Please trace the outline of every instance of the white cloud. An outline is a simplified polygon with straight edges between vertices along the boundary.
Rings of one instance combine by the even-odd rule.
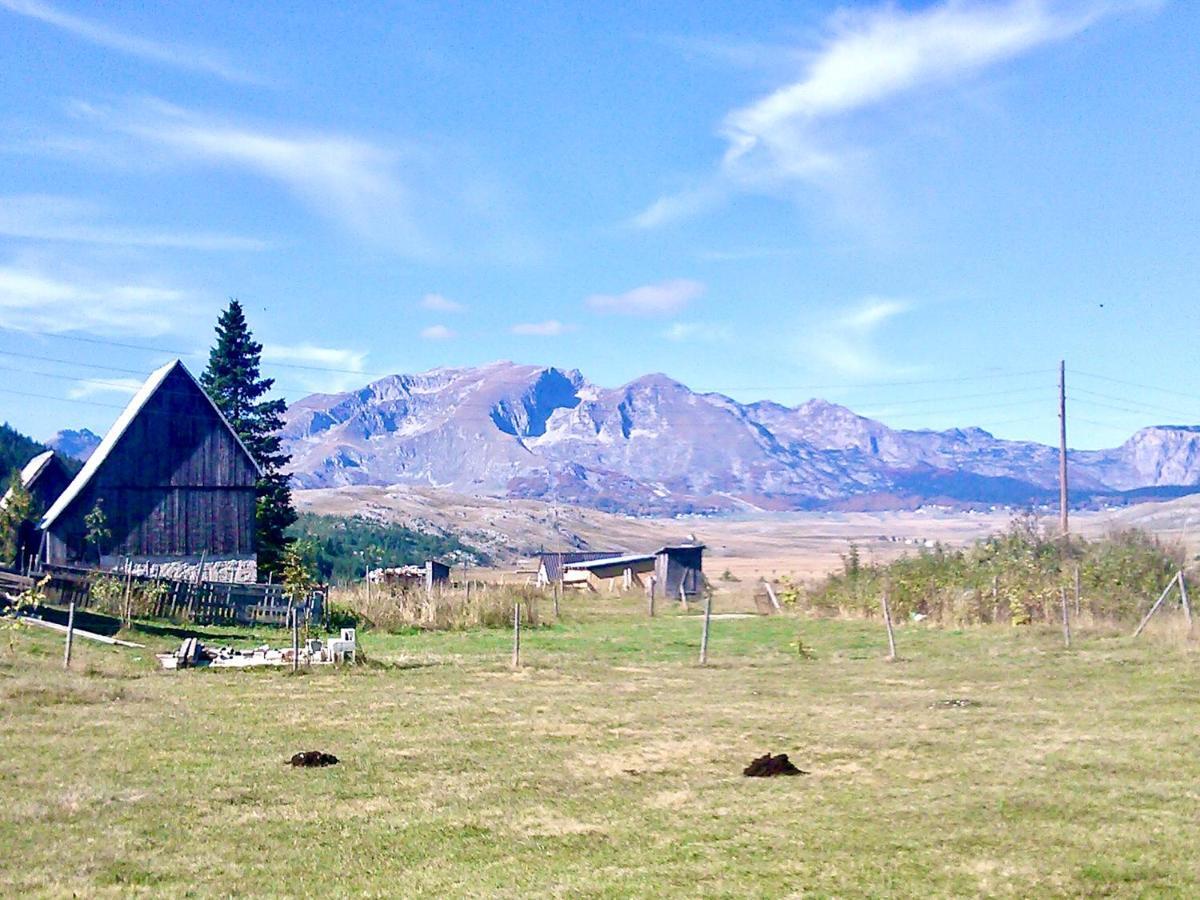
[[[421,329],[420,335],[423,339],[430,340],[447,340],[456,337],[456,332],[444,325],[438,324]]]
[[[835,317],[829,322],[811,329],[802,341],[802,345],[807,354],[823,366],[841,376],[853,379],[888,378],[913,373],[912,367],[900,366],[887,361],[878,347],[877,334],[888,322],[912,309],[912,305],[906,301],[880,297],[869,297],[854,307]]]
[[[465,310],[465,306],[461,303],[446,297],[438,293],[427,293],[422,298],[420,303],[421,307],[427,310],[446,313],[458,313]]]
[[[326,347],[305,343],[295,345],[273,344],[268,343],[263,346],[262,361],[296,371],[288,381],[310,391],[338,392],[361,386],[366,376],[364,368],[368,352],[342,348]]]
[[[798,183],[822,185],[843,177],[863,153],[855,147],[840,145],[826,135],[852,114],[871,109],[917,89],[953,83],[1040,46],[1072,37],[1104,16],[1134,8],[1158,6],[1157,0],[1008,0],[986,3],[975,0],[946,0],[927,7],[909,10],[889,2],[870,9],[842,9],[827,20],[824,39],[808,54],[802,76],[752,103],[727,113],[718,132],[728,145],[714,175],[697,188],[660,198],[632,220],[634,225],[648,229],[701,211],[725,195],[740,191],[784,192]]]
[[[117,378],[119,379],[82,379],[69,389],[68,396],[72,399],[81,399],[97,395],[110,394],[117,394],[131,397],[139,390],[143,382],[137,379]]]
[[[548,320],[543,322],[533,323],[520,323],[511,327],[510,333],[522,336],[535,336],[550,337],[559,336],[575,330],[575,326],[563,323],[557,320]]]
[[[216,76],[227,81],[239,83],[262,84],[259,78],[236,67],[220,56],[211,51],[179,44],[163,42],[127,34],[98,22],[68,13],[40,0],[0,0],[0,8],[44,23],[63,30],[90,43],[143,59],[177,68]]]
[[[115,280],[89,273],[67,273],[57,266],[53,274],[47,274],[38,267],[0,264],[0,327],[21,331],[42,331],[58,333],[80,331],[109,335],[150,337],[170,332],[197,312],[196,304],[188,293],[150,280],[128,279]]]
[[[280,186],[316,214],[353,235],[399,254],[424,261],[476,259],[523,264],[540,257],[540,247],[515,229],[509,208],[514,192],[495,185],[467,150],[446,144],[420,143],[400,139],[372,140],[336,132],[247,123],[204,114],[157,100],[147,100],[110,108],[77,101],[69,107],[76,116],[133,140],[124,150],[126,161],[144,156],[157,163],[230,167],[252,173]]]
[[[698,343],[725,343],[732,340],[733,336],[729,327],[721,324],[698,322],[675,322],[663,332],[663,337],[668,340],[681,343],[693,342]]]
[[[669,315],[679,312],[691,301],[705,293],[705,285],[697,281],[686,279],[676,279],[638,287],[618,295],[595,294],[586,299],[585,303],[595,311],[631,315]]]
[[[0,197],[0,235],[31,240],[65,242],[114,246],[197,250],[204,251],[255,251],[267,248],[269,244],[261,240],[213,232],[180,232],[168,230],[142,229],[95,223],[100,211],[94,204],[68,197],[41,195]]]

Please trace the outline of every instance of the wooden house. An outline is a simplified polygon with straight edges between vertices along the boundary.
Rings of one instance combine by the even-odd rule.
[[[178,359],[151,374],[81,470],[46,513],[40,526],[45,535],[43,557],[47,563],[116,566],[129,559],[135,572],[170,577],[195,577],[199,572],[206,580],[248,582],[256,581],[255,508],[259,466],[215,404]],[[89,543],[85,518],[97,507],[103,510],[110,536],[97,547]]]
[[[685,544],[673,546],[665,546],[655,552],[655,576],[658,589],[664,598],[677,599],[682,591],[684,596],[691,598],[702,594],[704,587],[704,579],[702,565],[704,546],[700,544]]]
[[[37,524],[40,515],[50,507],[72,480],[71,473],[60,457],[52,449],[37,455],[26,464],[19,473],[22,485],[30,493],[37,515],[34,520],[22,522],[18,527],[16,562],[20,568],[31,556],[38,555],[41,539]],[[0,499],[0,510],[6,506],[12,492],[10,487]]]

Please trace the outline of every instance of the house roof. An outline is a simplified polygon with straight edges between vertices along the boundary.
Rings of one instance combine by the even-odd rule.
[[[20,477],[22,485],[28,487],[49,465],[55,454],[53,450],[48,450],[33,457],[21,470]],[[6,507],[12,492],[11,486],[0,499],[0,508]]]
[[[660,548],[654,553],[658,554],[676,551],[697,550],[702,550],[706,549],[705,545],[697,543],[684,543],[686,544],[668,545]]]
[[[560,576],[561,568],[571,563],[617,556],[620,551],[543,551],[537,555],[546,572],[546,577],[551,580],[557,580]]]
[[[596,568],[616,567],[639,563],[654,562],[655,554],[630,554],[617,556],[608,556],[590,560],[566,563],[564,567],[569,570],[590,570]]]
[[[46,513],[39,526],[43,530],[47,529],[70,505],[85,488],[115,448],[126,431],[169,376],[177,369],[183,372],[209,404],[214,412],[233,436],[257,472],[261,475],[262,469],[210,396],[180,360],[176,359],[153,372],[134,396],[79,472]]]

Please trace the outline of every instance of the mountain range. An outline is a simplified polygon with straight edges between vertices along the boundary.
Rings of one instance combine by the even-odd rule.
[[[418,374],[388,376],[351,392],[307,396],[288,407],[283,435],[298,488],[365,484],[416,484],[468,494],[561,501],[632,514],[710,513],[743,509],[900,508],[930,503],[1013,505],[1047,501],[1057,496],[1058,450],[1035,442],[1000,440],[982,429],[898,430],[817,398],[794,408],[767,401],[744,404],[717,393],[698,393],[662,374],[647,375],[615,389],[595,386],[578,371],[500,362],[476,368],[441,368]],[[1140,430],[1118,448],[1069,453],[1072,495],[1079,500],[1151,494],[1176,495],[1200,488],[1200,426],[1156,426]]]

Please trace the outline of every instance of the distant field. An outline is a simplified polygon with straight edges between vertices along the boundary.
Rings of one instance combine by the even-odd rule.
[[[466,497],[432,489],[364,486],[296,492],[298,506],[308,511],[345,515],[363,514],[422,528],[445,529],[486,550],[501,562],[499,569],[512,571],[517,559],[539,549],[569,548],[580,541],[595,549],[649,549],[693,534],[710,548],[704,565],[711,578],[726,570],[745,580],[761,576],[813,578],[837,567],[853,541],[865,557],[884,561],[936,540],[957,547],[1007,527],[1015,511],[966,512],[937,509],[872,513],[750,513],[734,516],[660,519],[619,516],[585,508],[481,497]],[[1188,545],[1193,553],[1200,547],[1200,497],[1194,496],[1168,502],[1141,504],[1118,510],[1073,513],[1073,529],[1094,537],[1111,528],[1135,525]],[[1056,524],[1056,514],[1049,514],[1046,521]]]
[[[0,641],[0,895],[106,895],[645,896],[1124,896],[1199,895],[1195,703],[1200,683],[1192,644],[1157,636],[1137,642],[1114,632],[1081,633],[1066,652],[1056,629],[983,628],[960,632],[900,627],[901,662],[886,663],[878,624],[789,617],[715,620],[709,668],[696,667],[700,622],[670,610],[648,621],[639,601],[570,597],[561,623],[525,634],[523,669],[508,670],[509,634],[502,630],[364,637],[371,665],[348,671],[281,672],[155,671],[146,652],[79,644],[76,672],[61,674],[59,639],[27,630]],[[809,775],[769,780],[744,779],[741,767],[767,750],[787,752]],[[283,761],[301,748],[330,751],[343,762],[327,770],[295,770]],[[283,634],[207,629],[229,640],[283,642]],[[173,637],[135,632],[134,637],[165,648]]]

